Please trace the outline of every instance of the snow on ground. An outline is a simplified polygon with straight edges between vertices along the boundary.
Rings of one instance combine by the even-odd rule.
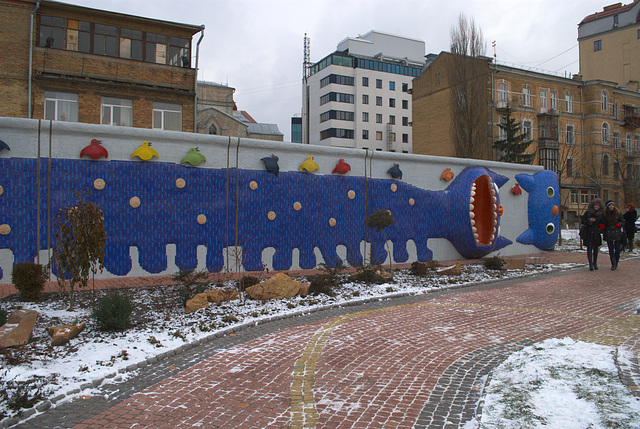
[[[621,383],[616,363],[630,360],[633,356],[630,352],[610,347],[566,339],[549,339],[525,348],[514,354],[492,371],[490,382],[484,388],[482,415],[466,425],[464,429],[493,428],[509,429],[534,428],[592,429],[607,428],[640,428],[640,401],[631,395],[628,387]]]
[[[101,333],[90,316],[92,307],[106,291],[83,291],[77,295],[77,311],[67,311],[68,301],[60,296],[52,296],[38,303],[20,302],[16,296],[0,300],[0,307],[9,313],[18,308],[35,309],[40,315],[31,344],[0,356],[2,364],[0,374],[5,394],[0,396],[0,418],[14,415],[18,412],[10,408],[7,400],[19,393],[40,394],[40,400],[64,395],[68,398],[97,393],[87,389],[91,382],[104,379],[103,383],[119,382],[135,374],[135,371],[117,372],[129,366],[212,334],[239,325],[251,325],[275,316],[305,313],[330,305],[345,305],[350,302],[371,299],[385,299],[398,294],[424,294],[440,289],[472,284],[503,278],[514,278],[556,270],[570,269],[583,264],[527,265],[526,271],[491,271],[480,265],[463,266],[463,274],[458,277],[449,277],[432,272],[424,277],[413,276],[408,270],[396,271],[392,282],[378,285],[367,285],[347,281],[335,290],[335,297],[322,294],[263,302],[248,300],[238,300],[208,307],[187,316],[181,303],[182,286],[167,286],[144,289],[127,289],[121,292],[129,296],[134,303],[133,326],[124,332]],[[87,322],[87,329],[66,346],[52,348],[45,326]],[[493,392],[487,398],[486,407],[500,410],[500,394],[493,391],[490,383],[486,392]],[[513,368],[519,368],[523,364],[509,364],[500,371],[524,382],[526,374],[513,372]],[[573,352],[587,356],[595,355],[590,344],[580,343],[573,345]],[[551,416],[561,412],[562,402],[556,401],[543,417],[552,422]],[[600,379],[586,378],[585,391],[600,389]],[[620,408],[623,418],[637,418],[637,410]],[[567,369],[561,377],[574,379],[581,370]],[[515,423],[511,426],[495,426],[482,420],[479,427],[522,427]],[[528,352],[531,358],[550,347],[544,346],[541,350],[533,349]],[[505,419],[485,412],[487,418]],[[546,375],[540,377],[544,381],[554,378]],[[499,381],[501,372],[493,378]],[[564,356],[570,361],[568,350]],[[629,398],[620,392],[620,398]]]

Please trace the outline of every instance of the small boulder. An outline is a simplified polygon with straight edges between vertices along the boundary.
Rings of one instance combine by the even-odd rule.
[[[300,286],[300,288],[298,292],[298,295],[305,297],[308,295],[310,286],[310,283],[301,283]]]
[[[47,332],[52,336],[51,345],[54,346],[66,345],[69,341],[77,336],[85,329],[86,325],[84,322],[79,325],[75,324],[68,324],[57,326],[47,327]]]
[[[0,347],[9,347],[23,345],[27,344],[31,340],[33,329],[38,317],[38,311],[22,309],[13,312],[8,318],[6,323],[0,327]]]
[[[461,275],[461,266],[460,262],[458,262],[454,265],[449,267],[446,267],[442,269],[437,271],[438,274],[443,275],[453,276],[456,275]]]
[[[523,259],[512,259],[507,261],[503,267],[504,270],[524,270],[525,268],[525,260]]]
[[[218,304],[223,302],[235,300],[239,298],[239,292],[236,290],[232,290],[216,288],[206,290],[205,294],[207,295],[208,302],[212,302]]]
[[[279,273],[274,276],[261,283],[252,286],[246,289],[246,291],[252,299],[264,301],[266,300],[288,298],[295,296],[298,292],[300,288],[300,283],[292,279],[287,275],[282,273]]]
[[[185,309],[185,313],[188,314],[195,312],[200,309],[208,307],[209,303],[207,293],[198,293],[191,299],[186,302]]]

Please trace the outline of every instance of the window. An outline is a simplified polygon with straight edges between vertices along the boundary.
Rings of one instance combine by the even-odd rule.
[[[45,91],[44,119],[47,120],[74,122],[78,122],[78,95],[76,94],[59,92]]]
[[[39,46],[50,48],[64,49],[65,43],[65,20],[64,18],[41,15],[40,18]]]
[[[609,196],[609,191],[603,189],[602,193],[602,197],[603,201],[608,201],[610,199]]]
[[[558,108],[558,104],[557,93],[553,92],[550,92],[551,108],[553,110],[557,110]]]
[[[547,111],[547,92],[545,91],[540,91],[540,111],[543,113]]]
[[[396,100],[394,98],[390,98],[389,101],[389,107],[391,108],[395,108],[396,106]]]
[[[396,133],[392,132],[390,132],[389,135],[389,137],[392,142],[396,142]]]
[[[382,89],[382,79],[376,79],[376,88],[381,89]]]
[[[362,130],[362,139],[364,140],[368,140],[369,138],[369,130]]]
[[[354,131],[349,129],[330,128],[320,132],[320,139],[323,140],[329,138],[335,138],[354,139]]]
[[[580,200],[581,204],[588,204],[590,200],[589,199],[589,191],[587,190],[581,190],[580,193]]]
[[[383,136],[383,135],[382,131],[376,131],[376,140],[381,141]]]
[[[175,37],[170,37],[169,42],[169,64],[173,66],[183,67],[188,68],[190,67],[190,39],[187,39]],[[353,78],[350,78],[352,83],[350,84],[353,85]]]
[[[325,112],[320,115],[320,122],[324,122],[333,119],[337,120],[354,121],[354,113],[346,111],[331,110],[326,112]]]
[[[402,117],[402,125],[404,126],[408,126],[409,124],[408,117]]]
[[[615,180],[619,180],[620,166],[618,161],[614,161],[613,166],[613,177]]]
[[[408,85],[407,83],[403,83],[402,86],[402,92],[408,92]]]
[[[182,106],[178,104],[155,102],[153,104],[153,128],[167,130],[182,131]]]
[[[369,112],[362,112],[362,121],[365,122],[369,122]]]
[[[390,115],[389,118],[389,123],[393,125],[395,125],[396,121],[396,117],[394,115]]]
[[[382,114],[376,114],[376,123],[382,123]]]
[[[498,140],[505,140],[507,136],[506,137],[506,132],[504,128],[505,127],[499,126],[498,133]],[[506,125],[506,117],[504,116],[500,116],[499,119],[499,124],[502,125]]]
[[[137,30],[132,30],[124,28],[120,28],[120,51],[119,56],[122,58],[127,58],[137,60],[142,60],[142,32]]]
[[[524,119],[522,123],[523,133],[525,140],[532,140],[532,121],[528,119]]]
[[[606,91],[602,91],[601,101],[602,103],[602,109],[603,111],[607,111],[608,109],[608,96]]]
[[[393,81],[389,81],[389,90],[394,91],[395,91],[395,82]]]
[[[369,104],[369,96],[367,94],[363,94],[362,97],[362,103],[365,104]]]
[[[381,96],[377,96],[376,99],[376,105],[378,106],[382,106],[382,98]]]
[[[101,116],[101,124],[105,125],[124,126],[132,127],[132,100],[106,97],[102,97]]]
[[[605,154],[602,159],[602,175],[604,176],[608,176],[609,174],[609,156],[606,154]]]
[[[402,109],[408,109],[408,100],[402,100]]]
[[[602,143],[604,145],[609,144],[609,127],[608,123],[604,122],[602,125],[601,129],[601,133]]]
[[[505,82],[499,82],[498,85],[498,107],[506,107],[508,102],[507,99],[507,83]]]
[[[367,77],[362,77],[362,86],[364,87],[368,87],[369,85],[369,78]]]
[[[597,40],[595,41],[594,42],[594,51],[598,51],[602,50],[602,42],[601,40]]]
[[[402,141],[403,143],[407,143],[409,142],[409,138],[408,134],[404,133],[402,135]]]
[[[94,30],[93,53],[97,55],[117,56],[117,28],[118,27],[100,24],[94,24]]]
[[[323,105],[329,102],[339,102],[353,104],[354,102],[354,95],[352,94],[339,93],[333,92],[323,95],[320,99],[320,104]]]
[[[571,205],[578,204],[579,199],[579,195],[578,190],[574,189],[572,189],[571,192]]]
[[[633,151],[632,142],[632,135],[629,133],[627,133],[626,136],[626,143],[627,151],[628,155],[631,155]]]
[[[612,103],[613,112],[613,116],[617,121],[618,117],[618,104],[616,103]]]
[[[527,87],[523,87],[523,93],[522,91],[523,99],[523,105],[526,107],[530,107],[531,105],[531,88]]]
[[[66,48],[67,50],[83,52],[87,53],[90,52],[90,48],[91,26],[89,22],[70,19],[67,19],[67,33]]]
[[[613,135],[613,145],[614,149],[620,149],[620,133],[618,132],[614,132]]]
[[[545,169],[557,172],[558,160],[558,149],[543,148],[545,149],[539,149],[540,163]]]
[[[152,33],[146,33],[146,47],[145,58],[147,62],[153,62],[159,64],[166,64],[166,48],[167,50],[166,41],[166,36]]]
[[[575,130],[574,125],[570,124],[566,124],[566,144],[569,145],[574,145],[575,143]]]
[[[571,94],[565,94],[565,105],[566,103],[565,109],[567,113],[572,113],[572,98]]]
[[[614,15],[613,18],[613,26],[616,27],[619,25],[619,20],[618,15]]]
[[[327,85],[332,83],[337,84],[350,86],[354,86],[354,77],[332,74],[320,80],[320,86],[321,88]]]
[[[636,153],[640,153],[640,137],[639,135],[635,135],[634,138],[634,150]]]
[[[573,175],[573,158],[567,158],[566,163],[566,176],[568,177],[572,177]]]

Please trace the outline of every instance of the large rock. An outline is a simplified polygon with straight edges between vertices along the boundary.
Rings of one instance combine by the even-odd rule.
[[[292,279],[287,275],[282,273],[279,273],[263,282],[252,286],[246,289],[246,291],[252,299],[264,301],[266,300],[288,298],[295,296],[298,292],[300,288],[300,283]]]
[[[451,276],[456,275],[461,275],[461,265],[458,261],[455,265],[438,270],[437,273],[441,275],[447,275]]]
[[[0,327],[0,347],[9,347],[23,345],[27,344],[31,340],[33,329],[38,317],[38,311],[22,309],[13,312],[8,318],[6,324]]]
[[[185,313],[188,314],[195,312],[200,309],[208,307],[209,303],[206,292],[197,294],[191,299],[186,302],[185,309]]]
[[[305,297],[308,295],[310,287],[310,283],[301,283],[300,286],[300,288],[298,292],[298,295]]]
[[[67,344],[69,340],[74,338],[80,334],[85,328],[87,324],[83,323],[79,325],[75,324],[69,324],[61,325],[57,326],[47,327],[47,331],[52,338],[51,343],[52,346],[58,346]]]
[[[232,290],[226,289],[214,288],[206,291],[205,293],[207,296],[208,302],[212,302],[218,304],[227,301],[231,301],[239,298],[239,292],[236,290]]]

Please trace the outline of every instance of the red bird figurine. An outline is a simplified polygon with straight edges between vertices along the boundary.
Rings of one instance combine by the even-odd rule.
[[[516,183],[516,184],[512,186],[511,191],[514,195],[521,195],[522,193],[522,191],[519,185],[519,184]]]
[[[83,149],[80,154],[81,158],[86,155],[93,159],[98,159],[102,157],[108,158],[108,151],[102,146],[100,141],[96,139],[92,139],[90,144]]]
[[[349,164],[342,159],[339,159],[338,163],[332,172],[333,173],[346,174],[349,170],[350,172],[351,168]]]

